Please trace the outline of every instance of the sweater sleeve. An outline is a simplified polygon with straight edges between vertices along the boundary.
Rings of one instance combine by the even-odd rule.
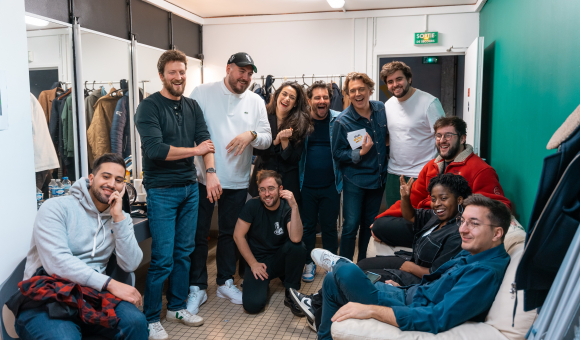
[[[492,271],[483,267],[475,267],[464,273],[450,291],[446,293],[442,301],[436,305],[418,307],[398,306],[392,307],[397,323],[402,331],[420,331],[436,334],[450,329],[481,314],[489,309],[494,300],[498,290],[492,287],[499,287],[497,283],[498,279]]]
[[[131,215],[124,213],[125,219],[117,223],[113,222],[110,224],[115,237],[115,253],[117,258],[117,262],[120,268],[127,272],[131,272],[135,271],[141,262],[143,255],[142,250],[141,250],[135,237]]]
[[[33,229],[33,239],[38,251],[40,260],[44,268],[49,275],[56,274],[80,285],[90,287],[100,291],[108,278],[106,275],[99,273],[91,268],[81,260],[73,255],[68,245],[67,232],[65,224],[65,213],[58,203],[48,199],[39,210],[36,217]]]
[[[166,159],[170,149],[170,145],[163,143],[163,136],[158,114],[159,109],[150,101],[145,100],[138,106],[135,118],[135,123],[139,133],[144,154],[150,159],[155,160],[164,160]]]
[[[269,147],[272,143],[273,138],[272,137],[271,130],[269,122],[267,115],[266,107],[260,103],[259,108],[259,120],[255,132],[257,133],[257,137],[250,144],[253,148],[260,149],[265,149]]]
[[[473,182],[472,189],[473,194],[481,194],[489,198],[497,200],[503,202],[511,211],[511,203],[504,195],[503,190],[499,182],[498,176],[496,172],[492,167],[488,167],[478,173]]]
[[[195,116],[196,121],[195,130],[195,135],[194,140],[195,138],[196,145],[199,145],[205,141],[210,139],[210,134],[208,130],[206,122],[201,108],[197,101],[193,100],[193,105]]]

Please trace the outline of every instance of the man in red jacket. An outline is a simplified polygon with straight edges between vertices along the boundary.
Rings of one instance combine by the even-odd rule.
[[[473,147],[466,144],[466,123],[459,117],[442,117],[436,121],[434,125],[436,144],[439,155],[424,166],[417,179],[413,184],[410,199],[414,208],[430,209],[430,198],[427,187],[431,179],[441,173],[451,173],[463,176],[468,182],[474,194],[481,194],[490,198],[501,201],[511,209],[511,203],[504,195],[497,174],[494,169],[473,152]],[[402,217],[399,200],[388,209],[377,217],[373,226],[371,226],[373,237],[377,240],[393,246],[412,247],[413,235],[407,221]]]

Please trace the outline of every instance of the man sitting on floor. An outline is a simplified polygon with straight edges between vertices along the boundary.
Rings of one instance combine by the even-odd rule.
[[[31,245],[27,258],[24,280],[32,278],[41,266],[48,275],[55,274],[66,280],[102,293],[109,293],[121,300],[114,309],[118,322],[115,328],[107,328],[101,325],[84,323],[78,315],[65,319],[50,318],[52,310],[44,306],[21,310],[17,316],[15,328],[21,339],[76,339],[80,340],[85,335],[99,335],[111,339],[135,339],[144,340],[148,338],[147,323],[144,315],[137,307],[142,304],[141,294],[134,287],[117,281],[104,274],[109,259],[114,251],[119,267],[128,273],[136,270],[142,259],[143,255],[135,238],[131,216],[122,210],[122,198],[125,191],[125,163],[122,157],[115,154],[105,154],[94,161],[93,172],[88,179],[80,178],[70,189],[70,195],[47,200],[39,210],[34,224]],[[108,306],[104,302],[103,309]]]
[[[465,208],[459,231],[462,238],[462,251],[431,274],[424,276],[420,284],[403,287],[392,281],[378,282],[373,285],[360,268],[347,259],[335,255],[325,250],[313,249],[312,256],[317,265],[331,272],[324,279],[322,293],[323,297],[322,318],[318,334],[320,340],[331,339],[331,322],[338,322],[348,319],[366,319],[373,318],[397,327],[405,331],[422,331],[436,334],[450,329],[469,320],[478,322],[484,320],[495,298],[502,281],[510,259],[504,248],[503,241],[510,224],[511,215],[505,204],[476,193],[464,201]]]
[[[283,190],[281,177],[277,172],[269,170],[263,170],[257,173],[257,180],[259,196],[248,201],[242,209],[234,231],[234,239],[241,254],[245,259],[250,270],[245,270],[242,300],[244,309],[249,313],[258,313],[266,306],[267,293],[270,280],[278,277],[283,281],[286,289],[285,305],[291,308],[293,313],[303,317],[301,311],[293,303],[288,292],[289,288],[299,289],[301,284],[301,276],[305,258],[307,256],[305,247],[302,241],[303,228],[297,204],[292,193],[287,190]]]
[[[450,173],[463,176],[468,182],[474,194],[482,194],[487,197],[503,202],[510,209],[512,204],[504,195],[496,171],[482,159],[474,153],[471,145],[466,144],[467,125],[460,117],[441,117],[434,123],[435,139],[435,144],[438,152],[438,156],[426,164],[421,171],[418,178],[413,184],[410,197],[412,206],[417,209],[429,209],[431,201],[427,188],[430,180],[439,174]],[[399,200],[384,212],[376,217],[371,233],[375,240],[383,242],[391,246],[411,247],[414,237],[411,231],[412,227],[402,216],[400,202]]]

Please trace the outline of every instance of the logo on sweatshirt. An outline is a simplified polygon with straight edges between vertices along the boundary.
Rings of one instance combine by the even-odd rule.
[[[279,236],[283,234],[284,232],[282,228],[280,227],[279,222],[275,222],[275,227],[274,234]]]

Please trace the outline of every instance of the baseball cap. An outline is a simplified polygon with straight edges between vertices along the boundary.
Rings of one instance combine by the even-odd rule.
[[[253,66],[254,73],[257,73],[257,69],[252,58],[247,53],[243,52],[239,52],[237,53],[232,55],[228,60],[227,64],[235,63],[238,66],[243,67],[249,65]]]

